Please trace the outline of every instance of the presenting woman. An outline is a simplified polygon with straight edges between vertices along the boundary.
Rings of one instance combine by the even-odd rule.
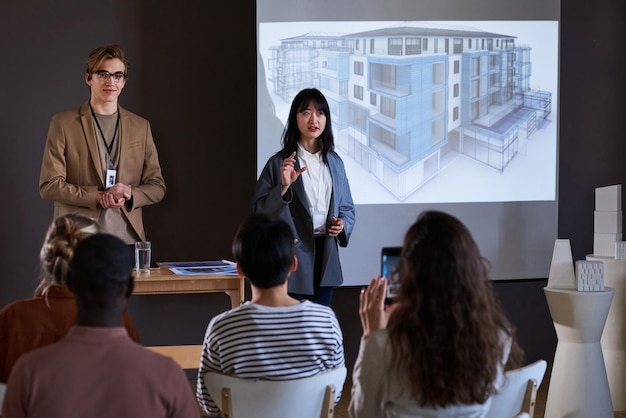
[[[338,246],[346,247],[355,223],[355,210],[343,162],[334,149],[334,142],[329,105],[323,94],[318,89],[304,89],[297,94],[292,102],[287,122],[282,137],[283,148],[268,160],[257,182],[253,198],[253,212],[260,212],[284,219],[292,228],[296,237],[296,252],[299,266],[288,281],[290,294],[297,299],[307,299],[330,307],[333,289],[343,282]]]

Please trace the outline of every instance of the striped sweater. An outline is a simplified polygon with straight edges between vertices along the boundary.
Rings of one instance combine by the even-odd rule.
[[[209,395],[203,381],[204,372],[211,371],[246,378],[261,378],[269,380],[287,380],[311,376],[324,371],[345,365],[342,333],[337,319],[333,311],[328,307],[307,301],[288,307],[270,307],[248,302],[239,307],[216,316],[210,321],[205,334],[202,356],[198,374],[197,387],[197,399],[202,409],[210,415],[219,415],[219,410]]]

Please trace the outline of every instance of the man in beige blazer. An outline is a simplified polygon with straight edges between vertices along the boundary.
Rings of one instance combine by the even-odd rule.
[[[79,213],[98,221],[104,231],[116,235],[128,244],[146,239],[142,218],[142,207],[159,202],[164,197],[166,189],[159,162],[157,150],[153,139],[149,121],[118,106],[118,98],[126,82],[129,65],[121,48],[115,44],[94,49],[88,57],[85,80],[91,91],[90,100],[76,108],[56,114],[52,117],[44,150],[39,183],[40,196],[45,199],[54,201],[54,217],[69,213]]]

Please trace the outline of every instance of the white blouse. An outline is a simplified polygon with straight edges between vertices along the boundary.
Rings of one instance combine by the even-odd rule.
[[[307,166],[307,170],[302,173],[302,176],[305,192],[309,201],[309,210],[313,219],[314,235],[320,235],[325,234],[326,230],[326,221],[330,204],[332,189],[332,180],[329,167],[324,162],[320,151],[313,154],[304,149],[299,143],[298,146],[298,156],[301,168]]]

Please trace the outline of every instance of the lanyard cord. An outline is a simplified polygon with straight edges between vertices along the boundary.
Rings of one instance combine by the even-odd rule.
[[[105,137],[94,111],[90,103],[90,108],[98,129],[100,133],[104,144],[108,154],[109,158],[110,167],[113,168],[113,163],[111,155],[112,149],[116,138],[119,125],[120,121],[119,109],[118,107],[117,114],[118,112],[115,128],[112,139],[110,144],[107,144]]]

